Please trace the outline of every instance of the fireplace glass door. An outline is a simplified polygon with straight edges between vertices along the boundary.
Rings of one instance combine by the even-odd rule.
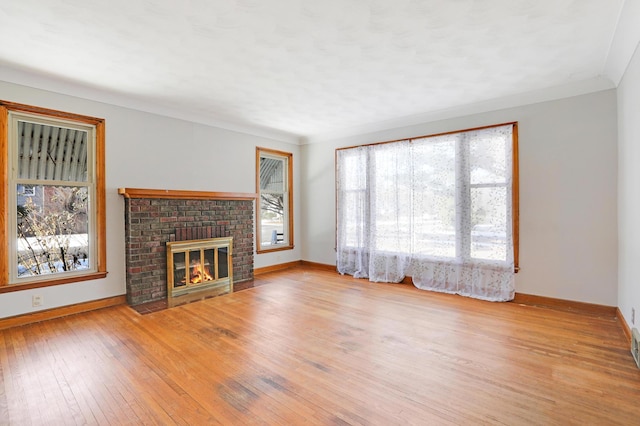
[[[169,298],[200,290],[218,288],[222,290],[226,289],[231,293],[232,285],[232,262],[231,258],[232,238],[217,238],[201,240],[193,240],[167,243],[167,260],[168,294]]]
[[[229,276],[229,259],[228,253],[229,251],[227,247],[222,247],[218,249],[218,268],[217,270],[219,278],[225,278]]]

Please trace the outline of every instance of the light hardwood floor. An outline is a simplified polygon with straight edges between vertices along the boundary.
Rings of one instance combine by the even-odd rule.
[[[375,284],[308,267],[260,275],[262,286],[141,316],[125,305],[0,331],[0,425],[58,424],[364,424],[368,425],[423,424],[540,424],[640,424],[640,371],[635,367],[620,324],[615,318],[506,303],[493,303],[422,291],[410,285]]]

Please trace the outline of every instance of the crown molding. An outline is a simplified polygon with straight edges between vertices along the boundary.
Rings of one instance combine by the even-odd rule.
[[[301,138],[301,145],[341,139],[356,136],[432,122],[483,113],[561,99],[612,89],[616,87],[610,79],[602,76],[574,82],[558,86],[536,90],[466,105],[393,119],[334,131]]]
[[[616,87],[620,84],[630,62],[640,43],[640,16],[640,0],[625,0],[621,9],[616,29],[610,44],[609,50],[604,67],[604,74],[613,81]]]

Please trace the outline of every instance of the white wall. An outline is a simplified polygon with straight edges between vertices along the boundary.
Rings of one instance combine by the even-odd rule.
[[[591,94],[487,113],[434,122],[331,141],[323,141],[303,146],[301,151],[302,167],[303,260],[335,265],[335,233],[334,156],[336,148],[513,121],[519,121],[520,175],[520,272],[516,277],[516,292],[614,306],[617,302],[617,199],[616,195],[617,161],[616,90],[608,90]],[[636,199],[640,209],[640,195]]]
[[[98,117],[106,119],[107,268],[108,276],[104,279],[0,294],[0,318],[125,294],[124,223],[124,200],[116,191],[120,187],[255,193],[255,147],[260,146],[294,153],[294,182],[300,181],[299,146],[287,143],[147,113],[8,83],[0,82],[0,99]],[[299,188],[294,187],[294,209],[296,246],[294,250],[255,256],[255,267],[300,260],[301,256],[300,241],[300,203]],[[44,307],[36,309],[32,308],[31,298],[35,293],[43,296]]]
[[[636,269],[640,260],[640,103],[640,51],[636,51],[630,63],[618,88],[618,122],[619,144],[618,202],[619,218],[618,246],[619,252],[618,272],[619,276],[619,290],[617,304],[628,324],[632,327],[638,325],[640,310],[640,274]],[[636,310],[636,319],[632,321],[632,309]]]
[[[640,148],[630,142],[639,137],[638,111],[640,86],[637,54],[620,88],[620,222],[620,268],[617,267],[617,133],[616,92],[612,90],[554,101],[434,122],[331,141],[324,141],[300,147],[282,142],[7,83],[0,82],[0,99],[106,118],[107,125],[106,167],[107,187],[107,279],[0,294],[0,318],[32,312],[31,301],[32,294],[42,294],[45,309],[125,294],[123,198],[117,194],[117,187],[134,187],[236,192],[255,192],[255,146],[261,146],[290,152],[294,154],[295,250],[255,256],[255,268],[302,259],[327,264],[335,264],[335,223],[334,162],[335,148],[511,121],[519,121],[521,184],[521,271],[516,278],[517,292],[621,307],[626,317],[632,305],[640,308],[640,287],[633,283],[631,268],[640,238],[640,226],[634,226],[629,219],[639,217],[640,197],[634,191],[640,157]],[[620,298],[617,287],[618,270],[621,277]]]

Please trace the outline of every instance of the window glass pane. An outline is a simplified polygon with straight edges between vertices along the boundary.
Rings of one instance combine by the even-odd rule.
[[[27,184],[21,185],[23,184],[18,184],[17,187],[17,192],[18,196],[35,196],[35,186],[33,185]]]
[[[345,209],[340,211],[344,214],[338,219],[343,230],[342,235],[344,239],[343,244],[350,247],[363,247],[365,236],[365,226],[368,222],[367,213],[368,215],[367,178],[367,174],[368,156],[366,148],[354,148],[347,150],[342,150],[337,152],[337,171],[338,173],[337,182],[342,199],[339,201],[345,204]]]
[[[365,226],[366,200],[364,191],[352,191],[345,192],[343,200],[344,204],[344,213],[341,224],[344,228],[344,245],[354,247],[362,247],[365,236]]]
[[[18,147],[17,151],[18,179],[49,180],[87,182],[87,145],[88,135],[87,131],[73,129],[24,121],[18,121]]]
[[[285,183],[285,159],[277,159],[266,157],[260,157],[260,191],[279,192],[283,192],[286,190]]]
[[[414,169],[413,174],[413,247],[416,254],[440,257],[456,257],[456,169],[455,140],[449,137],[441,137],[414,143],[413,148]]]
[[[506,236],[507,224],[507,189],[504,187],[491,187],[487,188],[471,188],[471,257],[479,259],[502,260],[506,260],[507,252],[507,240]]]
[[[264,247],[284,243],[285,217],[285,199],[284,194],[268,194],[262,193],[260,197],[261,243]]]
[[[507,176],[506,170],[507,164],[506,151],[507,136],[493,131],[472,135],[469,141],[470,155],[469,161],[470,165],[471,184],[504,183],[506,182],[505,176]]]
[[[352,151],[340,151],[339,154],[342,158],[340,165],[340,184],[343,190],[364,190],[367,185],[367,154],[365,150],[359,149],[355,149]]]
[[[372,187],[371,226],[374,245],[377,250],[392,252],[406,252],[410,249],[411,237],[411,230],[409,225],[410,209],[402,206],[410,206],[411,198],[411,154],[408,143],[397,143],[376,146],[373,151],[373,162],[376,172],[371,178]]]
[[[53,274],[89,268],[89,245],[88,234],[89,222],[88,218],[89,204],[88,191],[86,187],[72,186],[32,185],[34,195],[30,196],[18,190],[17,201],[17,277],[26,277]]]

